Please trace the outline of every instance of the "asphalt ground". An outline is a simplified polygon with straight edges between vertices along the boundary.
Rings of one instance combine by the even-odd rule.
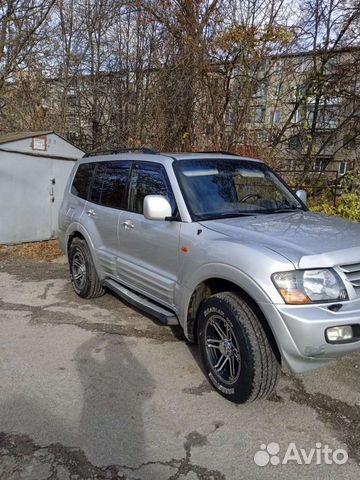
[[[68,277],[68,269],[64,258],[48,262],[5,256],[0,261],[0,480],[30,479],[34,480],[117,479],[173,480],[306,479],[356,479],[360,475],[359,386],[359,354],[354,354],[336,361],[325,368],[302,375],[282,374],[277,390],[270,398],[247,405],[235,405],[227,401],[210,387],[201,371],[196,347],[185,342],[180,328],[164,326],[126,304],[110,293],[95,300],[82,300],[73,293]],[[325,447],[332,450],[326,459],[322,451]],[[301,452],[301,448],[308,457],[307,464]]]

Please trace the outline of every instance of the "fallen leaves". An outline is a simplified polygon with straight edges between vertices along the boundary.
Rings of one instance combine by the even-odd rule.
[[[59,257],[64,254],[60,248],[57,240],[50,240],[48,241],[27,243],[16,245],[0,245],[0,257],[5,256],[11,256],[31,258],[36,260],[47,261],[52,260]]]

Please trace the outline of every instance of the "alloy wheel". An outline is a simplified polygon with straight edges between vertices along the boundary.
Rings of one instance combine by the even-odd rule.
[[[72,275],[74,283],[77,289],[80,290],[84,287],[86,280],[86,266],[84,257],[82,253],[79,249],[77,249],[73,257],[72,262]]]
[[[241,365],[240,349],[232,326],[230,321],[219,315],[212,315],[207,322],[205,334],[206,350],[207,356],[213,371],[220,380],[226,384],[231,385],[237,381],[240,375]]]

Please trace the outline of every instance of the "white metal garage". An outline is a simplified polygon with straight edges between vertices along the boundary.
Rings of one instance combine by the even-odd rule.
[[[47,240],[56,236],[58,212],[67,180],[75,161],[85,153],[52,131],[30,132],[0,134],[0,244],[5,244],[32,241]]]

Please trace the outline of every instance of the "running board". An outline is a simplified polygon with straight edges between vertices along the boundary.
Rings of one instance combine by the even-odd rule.
[[[171,326],[175,325],[179,325],[178,319],[175,313],[163,307],[158,305],[147,298],[141,295],[136,293],[113,280],[107,278],[103,283],[104,286],[109,288],[117,294],[122,298],[132,305],[147,313],[156,317],[162,324]]]

